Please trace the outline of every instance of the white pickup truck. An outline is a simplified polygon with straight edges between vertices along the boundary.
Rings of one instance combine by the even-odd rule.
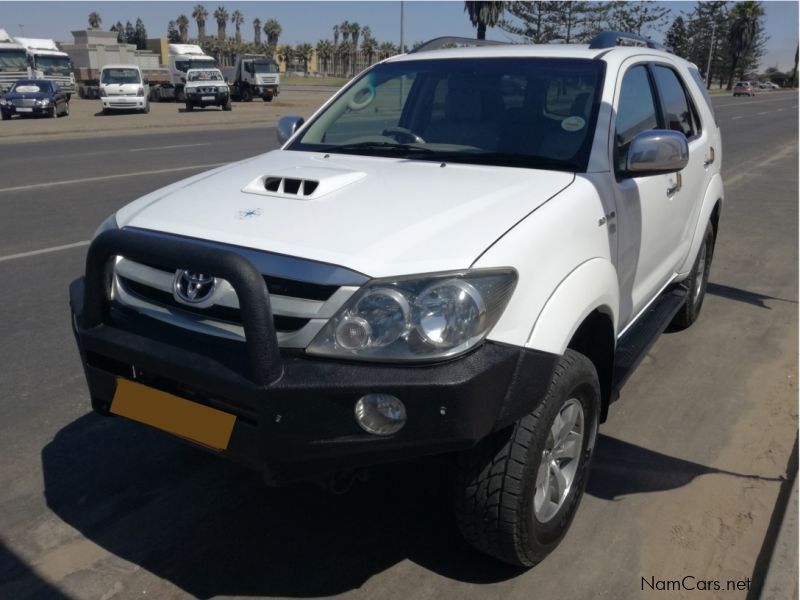
[[[586,46],[485,45],[480,47],[435,49],[436,43],[384,61],[363,72],[307,120],[287,116],[277,126],[281,149],[195,176],[153,192],[119,210],[101,225],[88,251],[85,276],[70,286],[73,323],[94,409],[139,421],[261,470],[275,483],[330,472],[351,474],[363,466],[450,452],[457,480],[456,511],[464,538],[487,554],[519,566],[540,562],[565,535],[584,490],[597,431],[624,382],[665,327],[690,327],[702,308],[723,203],[720,130],[697,68],[643,38],[608,31]]]

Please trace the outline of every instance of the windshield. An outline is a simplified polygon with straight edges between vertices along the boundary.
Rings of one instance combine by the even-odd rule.
[[[108,68],[103,70],[101,76],[101,84],[137,84],[141,83],[141,79],[139,71],[137,69],[129,68]]]
[[[23,71],[27,69],[27,60],[25,50],[0,50],[0,71]]]
[[[51,93],[51,86],[50,82],[38,80],[20,80],[15,83],[10,90],[10,92],[21,93]]]
[[[67,75],[71,72],[72,64],[69,58],[65,56],[43,55],[35,55],[35,61],[36,69],[41,71],[46,75],[58,74]]]
[[[277,73],[278,71],[277,64],[273,62],[260,61],[253,63],[255,73]]]
[[[409,158],[413,159],[585,171],[598,109],[604,71],[604,62],[578,59],[524,58],[482,58],[403,61],[379,65],[362,76],[308,126],[304,134],[287,149]]]
[[[182,72],[185,72],[190,69],[212,69],[216,67],[215,59],[207,58],[209,59],[189,60],[176,60],[175,65],[176,69]]]
[[[197,81],[221,81],[223,80],[222,76],[220,72],[216,70],[204,70],[202,71],[193,71],[188,74],[188,81],[192,82]]]

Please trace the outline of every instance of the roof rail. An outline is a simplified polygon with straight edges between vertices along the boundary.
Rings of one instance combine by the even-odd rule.
[[[452,47],[467,47],[476,46],[499,45],[505,45],[507,42],[502,42],[490,40],[481,40],[470,38],[451,36],[444,36],[429,40],[409,53],[413,53],[429,51]]]
[[[645,46],[649,48],[671,52],[671,50],[662,45],[657,43],[650,39],[636,34],[616,31],[605,31],[598,34],[591,42],[589,46],[590,49],[603,49],[612,48],[616,46]]]

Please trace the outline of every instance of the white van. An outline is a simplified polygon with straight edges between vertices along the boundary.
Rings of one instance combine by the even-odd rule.
[[[149,87],[143,78],[140,66],[127,64],[129,65],[108,65],[102,68],[100,76],[100,86],[99,93],[103,109],[103,114],[108,114],[113,110],[137,110],[145,113],[149,113]]]

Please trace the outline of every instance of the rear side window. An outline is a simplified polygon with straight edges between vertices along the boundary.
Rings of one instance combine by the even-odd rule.
[[[701,89],[704,100],[716,123],[716,117],[714,109],[711,98],[706,85],[701,76],[698,70],[694,68],[690,68],[689,71],[692,77],[697,84],[700,89]]]
[[[681,132],[689,139],[697,135],[697,128],[692,109],[688,101],[685,89],[679,80],[677,74],[670,68],[656,65],[653,70],[657,87],[660,95],[665,127],[671,130]]]
[[[635,136],[643,131],[658,128],[658,121],[655,101],[646,67],[638,64],[627,71],[623,78],[617,112],[615,137],[616,145],[616,162],[617,170],[624,170],[629,145]]]

